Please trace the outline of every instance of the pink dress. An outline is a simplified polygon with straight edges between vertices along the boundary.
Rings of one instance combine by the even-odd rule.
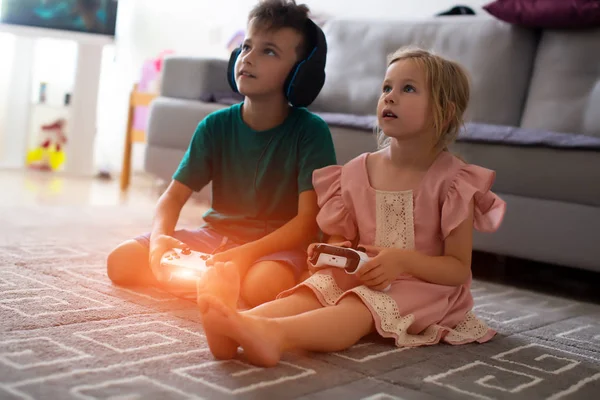
[[[410,249],[432,256],[443,256],[444,239],[462,222],[468,217],[470,200],[474,199],[474,228],[480,231],[493,232],[499,227],[505,212],[506,203],[489,190],[496,176],[493,171],[463,162],[448,152],[442,152],[434,162],[415,191],[388,192],[376,190],[370,186],[366,165],[368,154],[363,154],[343,166],[330,166],[313,172],[313,181],[321,210],[317,219],[320,227],[327,235],[339,235],[352,240],[358,232],[362,244]],[[432,284],[407,275],[398,277],[387,292],[373,290],[363,285],[355,277],[335,268],[322,270],[288,291],[281,293],[279,297],[287,296],[301,286],[310,287],[324,307],[335,305],[347,294],[355,293],[371,311],[378,333],[383,337],[395,339],[397,347],[416,346],[437,344],[440,340],[452,344],[489,341],[496,333],[472,313],[473,300],[470,291],[471,280],[459,287]]]

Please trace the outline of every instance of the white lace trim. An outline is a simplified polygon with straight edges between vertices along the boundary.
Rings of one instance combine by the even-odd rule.
[[[491,331],[485,322],[479,320],[470,310],[466,315],[465,319],[454,328],[445,327],[435,324],[431,325],[418,334],[409,334],[408,330],[415,321],[414,314],[401,315],[395,300],[384,292],[373,290],[365,286],[360,286],[347,291],[357,294],[379,318],[379,330],[393,335],[397,346],[402,347],[410,347],[435,344],[446,333],[442,341],[452,344],[459,344],[481,340]],[[334,278],[330,275],[322,273],[313,275],[304,282],[319,292],[328,306],[332,306],[338,303],[345,293],[337,284]]]
[[[321,273],[317,273],[308,278],[305,282],[319,291],[328,305],[335,305],[337,301],[344,293],[342,289],[338,286],[334,278],[327,274]]]
[[[375,245],[381,247],[390,247],[414,250],[414,229],[413,206],[413,191],[392,192],[376,191],[376,232]]]
[[[384,293],[379,291],[375,291],[364,286],[360,286],[350,290],[360,296],[371,308],[378,315],[380,322],[380,329],[385,332],[393,335],[397,346],[402,347],[408,347],[433,344],[439,341],[443,332],[448,332],[443,340],[451,344],[456,344],[474,341],[481,339],[490,331],[485,323],[477,319],[473,313],[469,312],[464,320],[453,329],[434,324],[428,327],[419,334],[409,334],[408,329],[415,322],[415,318],[413,314],[402,316],[394,299]]]
[[[351,291],[359,295],[371,308],[377,315],[380,321],[380,329],[385,332],[395,335],[396,345],[401,346],[414,346],[434,342],[438,335],[437,330],[430,327],[419,335],[409,335],[407,332],[408,328],[414,323],[415,319],[413,314],[402,316],[394,299],[384,293],[379,291],[375,291],[364,286],[353,288]]]
[[[449,343],[462,343],[480,339],[486,336],[490,331],[490,330],[486,323],[477,318],[470,310],[464,320],[459,323],[455,328],[449,331],[444,340]]]

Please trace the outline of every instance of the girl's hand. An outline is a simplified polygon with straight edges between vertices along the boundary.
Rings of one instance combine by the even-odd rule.
[[[313,243],[311,244],[310,244],[307,250],[308,260],[307,258],[307,263],[309,274],[312,275],[316,272],[321,269],[324,269],[324,267],[316,268],[311,264],[309,260],[312,255],[313,254],[314,248],[318,243]],[[344,247],[351,247],[353,244],[349,241],[342,241],[344,242],[334,243],[327,243],[333,246]]]
[[[404,250],[393,248],[384,248],[362,245],[367,254],[371,255],[371,259],[361,268],[357,275],[361,282],[372,289],[381,291],[393,282],[400,274],[404,272],[402,256]]]

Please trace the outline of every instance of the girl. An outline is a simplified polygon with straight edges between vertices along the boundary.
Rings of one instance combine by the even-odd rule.
[[[433,345],[441,341],[451,344],[488,341],[496,334],[472,313],[471,276],[472,230],[491,232],[498,228],[505,213],[505,202],[490,191],[495,175],[493,171],[467,164],[451,154],[446,147],[456,139],[469,98],[469,83],[463,68],[453,62],[419,49],[402,49],[390,57],[377,110],[380,151],[359,156],[344,166],[331,166],[315,171],[313,178],[320,208],[317,220],[321,229],[331,237],[330,242],[348,246],[348,240],[359,240],[372,257],[356,277],[336,268],[317,270],[305,281],[278,296],[276,300],[245,312],[236,312],[233,306],[237,297],[235,283],[228,287],[216,287],[216,275],[226,275],[230,282],[236,282],[235,269],[221,264],[207,274],[200,286],[211,286],[212,294],[198,299],[211,351],[218,358],[234,357],[239,346],[243,348],[250,362],[260,366],[275,366],[284,351],[297,349],[323,352],[340,351],[353,345],[364,336],[374,331],[386,338],[392,338],[397,346]]]

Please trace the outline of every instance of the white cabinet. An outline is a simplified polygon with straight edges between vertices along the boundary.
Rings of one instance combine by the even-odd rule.
[[[87,176],[94,176],[94,146],[97,129],[97,108],[103,46],[113,43],[113,37],[36,28],[12,26],[0,23],[0,32],[7,32],[16,35],[16,42],[12,59],[13,65],[9,85],[9,98],[4,120],[0,121],[4,137],[0,139],[0,167],[25,167],[26,156],[32,136],[32,131],[43,121],[53,115],[64,115],[68,121],[67,132],[66,160],[64,166],[64,172],[70,175]],[[34,61],[40,62],[34,58],[35,40],[48,38],[67,40],[76,43],[77,49],[70,106],[66,108],[62,107],[55,102],[47,105],[32,105],[32,95],[35,91],[32,70]]]

